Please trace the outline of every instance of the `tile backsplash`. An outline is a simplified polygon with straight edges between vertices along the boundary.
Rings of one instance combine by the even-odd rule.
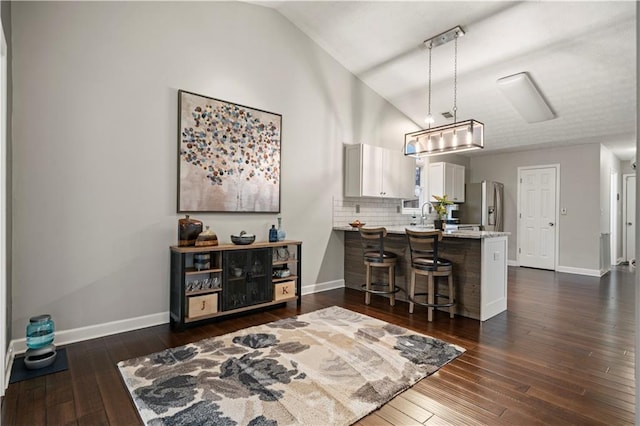
[[[409,225],[412,220],[412,215],[401,214],[401,200],[350,198],[340,199],[334,198],[333,203],[333,227],[349,226],[350,223],[357,219],[365,223],[367,227],[374,226],[396,226]],[[433,221],[433,218],[429,216],[428,220]]]

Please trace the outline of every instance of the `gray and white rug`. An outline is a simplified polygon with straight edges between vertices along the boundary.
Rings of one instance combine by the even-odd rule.
[[[148,425],[344,425],[351,424],[379,407],[396,395],[437,370],[463,353],[463,348],[342,308],[334,306],[306,314],[281,320],[118,363],[121,374],[143,421]]]

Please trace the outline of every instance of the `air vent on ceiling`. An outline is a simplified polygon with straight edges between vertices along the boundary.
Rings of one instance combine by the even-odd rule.
[[[448,112],[443,112],[442,115],[444,118],[449,119],[453,118],[453,114],[451,112],[447,111]]]

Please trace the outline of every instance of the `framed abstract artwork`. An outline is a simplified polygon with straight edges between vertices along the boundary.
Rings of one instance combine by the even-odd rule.
[[[235,212],[280,213],[281,132],[282,122],[281,115],[185,91],[178,90],[179,121],[178,126],[178,212]]]

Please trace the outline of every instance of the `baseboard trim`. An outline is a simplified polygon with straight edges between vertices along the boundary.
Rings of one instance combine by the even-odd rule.
[[[60,346],[72,343],[106,336],[162,324],[169,322],[169,312],[163,312],[144,316],[73,329],[60,331],[55,331],[55,337],[54,344]],[[26,342],[26,338],[10,340],[6,354],[5,377],[4,390],[8,387],[13,364],[16,355],[25,353],[27,349]]]
[[[345,287],[344,279],[340,279],[342,280],[337,280],[314,284],[312,285],[303,286],[301,290],[303,296],[305,295],[319,292],[341,288]]]
[[[100,324],[68,330],[56,331],[54,343],[59,346],[106,336],[164,324],[169,322],[169,311],[160,313]],[[8,346],[5,361],[5,381],[3,390],[0,394],[3,395],[8,386],[13,363],[16,355],[25,353],[27,349],[26,344],[26,338],[12,340]],[[301,290],[302,295],[305,295],[344,287],[344,280],[335,280],[327,282],[304,286]]]
[[[81,341],[87,340],[149,327],[164,324],[169,322],[169,312],[162,312],[154,314],[84,327],[73,329],[58,331],[55,332],[55,344],[60,346]],[[327,282],[304,286],[301,288],[302,295],[310,294],[344,287],[344,280],[336,280]],[[10,373],[14,356],[26,352],[26,338],[12,340],[9,345],[6,359],[7,363],[5,370]],[[8,384],[8,373],[6,377]]]
[[[59,346],[63,345],[125,332],[168,323],[169,321],[169,312],[163,312],[154,314],[122,320],[73,329],[56,331],[54,343]],[[13,354],[20,354],[26,352],[26,338],[16,339],[11,341],[11,346],[13,346]]]
[[[507,265],[510,266],[514,266],[518,267],[520,266],[518,261],[516,260],[507,259]]]
[[[15,352],[14,351],[12,342],[10,342],[8,346],[7,351],[5,357],[5,365],[4,367],[5,371],[3,387],[2,392],[0,392],[0,395],[3,396],[5,395],[5,391],[8,387],[13,364],[15,356]]]
[[[556,271],[559,272],[583,275],[596,277],[600,277],[609,271],[600,272],[602,271],[594,269],[579,268],[563,266],[557,266]]]

